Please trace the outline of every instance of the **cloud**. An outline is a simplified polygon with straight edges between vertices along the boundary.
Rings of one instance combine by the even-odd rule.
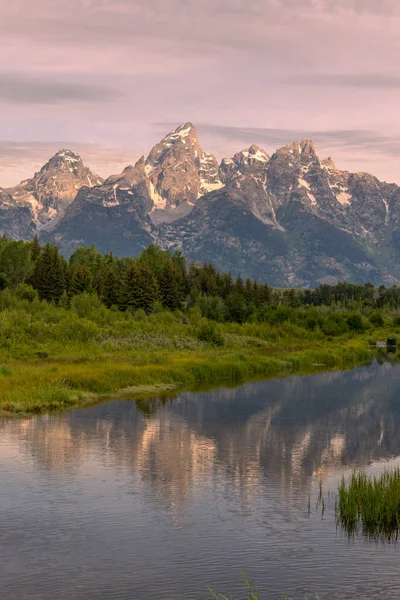
[[[272,145],[276,146],[290,144],[297,140],[310,139],[316,142],[328,142],[333,145],[352,147],[363,147],[371,145],[378,149],[387,149],[390,154],[400,151],[400,137],[389,137],[373,131],[363,130],[347,130],[343,129],[325,130],[288,129],[253,127],[227,126],[212,124],[201,123],[196,126],[200,137],[207,135],[219,137],[231,142],[240,142],[246,144]],[[172,122],[167,123],[153,123],[162,136],[182,123]]]
[[[318,73],[310,74],[295,74],[285,78],[281,82],[292,85],[323,87],[344,88],[396,89],[400,87],[400,76],[391,74],[382,74],[378,73],[362,74],[328,73],[324,74]]]
[[[120,92],[102,85],[56,80],[45,79],[37,77],[33,77],[24,73],[3,73],[0,73],[0,102],[5,103],[36,104],[65,104],[73,102],[87,102],[96,103],[109,102],[121,96]]]

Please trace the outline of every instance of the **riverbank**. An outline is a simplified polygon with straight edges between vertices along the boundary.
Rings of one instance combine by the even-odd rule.
[[[194,388],[200,385],[237,384],[247,380],[337,368],[351,368],[368,360],[373,354],[370,343],[400,333],[400,321],[396,313],[384,312],[378,314],[380,325],[376,326],[377,314],[365,315],[338,308],[320,308],[276,309],[270,322],[215,322],[204,318],[197,306],[184,312],[160,309],[147,316],[143,311],[131,312],[108,309],[91,295],[76,296],[76,303],[70,308],[57,306],[35,298],[31,302],[3,292],[0,297],[0,416],[24,416],[88,406],[105,398],[149,396],[169,393],[173,390]]]
[[[146,397],[170,393],[174,389],[205,384],[239,383],[249,379],[278,376],[336,368],[351,368],[368,360],[372,355],[365,336],[357,336],[353,339],[337,339],[332,342],[306,344],[303,339],[300,347],[265,343],[261,347],[253,340],[254,348],[247,339],[246,347],[239,348],[232,343],[228,347],[218,348],[205,344],[195,349],[182,351],[177,349],[144,351],[122,349],[112,352],[103,352],[90,343],[84,352],[66,352],[58,356],[39,357],[24,360],[9,358],[0,367],[0,416],[22,416],[64,410],[91,405],[103,399],[117,397]]]

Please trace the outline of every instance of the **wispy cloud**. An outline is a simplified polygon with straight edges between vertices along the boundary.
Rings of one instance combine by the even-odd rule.
[[[92,102],[97,103],[108,102],[123,95],[118,91],[102,85],[55,80],[42,79],[37,77],[33,77],[25,73],[0,73],[0,102],[30,104],[66,104],[77,101],[82,102]]]
[[[400,177],[395,157],[398,151],[400,124],[398,117],[400,3],[396,0],[180,0],[70,0],[66,3],[53,0],[0,0],[0,103],[7,108],[0,112],[1,137],[13,140],[77,140],[84,144],[95,142],[105,147],[132,147],[144,153],[167,130],[151,127],[153,121],[178,123],[188,120],[200,123],[199,129],[204,147],[218,153],[230,154],[247,144],[257,143],[270,151],[293,140],[313,137],[323,153],[332,151],[337,160],[343,158],[343,167],[365,166],[378,175],[395,179]],[[0,186],[13,175],[0,165]],[[16,163],[15,178],[22,172]]]
[[[303,74],[295,74],[283,79],[282,83],[301,86],[327,87],[338,88],[359,88],[382,89],[393,89],[400,88],[400,75],[396,74],[372,73],[361,74],[335,73],[307,73]]]
[[[247,146],[254,143],[269,149],[278,147],[306,139],[310,139],[324,147],[341,148],[367,149],[392,156],[400,156],[400,135],[391,137],[383,135],[378,132],[366,130],[346,130],[342,129],[330,130],[264,128],[258,127],[223,126],[222,125],[201,123],[196,126],[201,139],[205,136],[222,138],[231,144],[240,144]],[[172,122],[168,123],[155,123],[154,125],[161,135],[177,127],[179,123]]]

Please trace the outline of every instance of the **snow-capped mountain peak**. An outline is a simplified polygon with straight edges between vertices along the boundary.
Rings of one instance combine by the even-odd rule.
[[[103,184],[103,180],[84,165],[80,155],[68,149],[61,149],[31,178],[24,181],[9,191],[18,204],[30,206],[34,221],[39,229],[48,229],[55,225],[63,215],[66,207],[73,201],[77,194],[78,190],[84,186],[91,187]]]

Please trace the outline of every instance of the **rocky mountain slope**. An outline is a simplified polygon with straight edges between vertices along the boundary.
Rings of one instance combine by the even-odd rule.
[[[0,188],[0,236],[7,235],[12,238],[17,239],[31,239],[34,234],[36,229],[32,219],[32,215],[28,206],[19,206],[12,196],[5,190]]]
[[[103,181],[99,176],[91,172],[83,163],[79,155],[69,150],[61,150],[50,159],[32,178],[24,181],[15,187],[7,190],[19,206],[29,208],[31,212],[33,221],[40,230],[52,229],[64,214],[66,208],[75,198],[79,189],[85,186],[90,187],[101,185]]]
[[[282,147],[271,156],[255,145],[223,160],[219,166],[215,157],[202,150],[194,125],[187,123],[166,136],[145,157],[104,181],[89,171],[72,151],[59,151],[34,178],[0,194],[0,231],[15,237],[28,237],[37,229],[41,239],[55,241],[68,254],[80,245],[95,244],[103,251],[112,251],[121,255],[134,255],[153,242],[165,248],[182,250],[189,259],[212,261],[219,268],[268,282],[277,286],[308,286],[345,279],[355,282],[400,283],[400,187],[385,183],[366,173],[351,173],[337,169],[332,159],[320,160],[311,140]]]

